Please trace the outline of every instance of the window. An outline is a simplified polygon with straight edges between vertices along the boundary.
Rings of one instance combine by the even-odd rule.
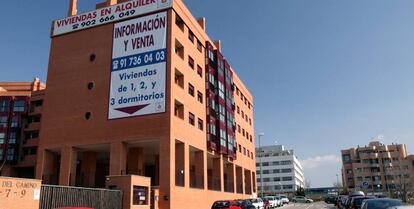
[[[175,54],[176,54],[182,59],[184,59],[184,48],[182,44],[177,40],[175,40],[175,46],[174,50]]]
[[[3,149],[0,149],[0,160],[3,160]]]
[[[200,75],[198,76],[202,78],[203,70],[201,66],[197,65],[197,74]]]
[[[251,158],[250,157],[250,152],[251,151],[247,150],[247,157]]]
[[[175,24],[182,30],[180,31],[184,31],[184,26],[185,24],[181,17],[177,14],[176,13]]]
[[[182,88],[184,88],[184,76],[179,70],[175,69],[175,79],[174,77],[175,84],[176,84]]]
[[[280,164],[283,165],[288,165],[292,164],[292,161],[281,161]]]
[[[189,31],[188,38],[192,44],[193,42],[194,44],[194,37],[195,37],[193,32],[190,30]]]
[[[188,86],[188,94],[194,97],[194,86],[193,85],[189,83]]]
[[[11,123],[11,127],[15,128],[13,127],[19,127],[19,123],[17,122],[19,122],[19,118],[17,116],[13,116],[12,119]]]
[[[15,144],[16,142],[16,137],[17,139],[16,135],[16,132],[10,132],[8,142],[9,140],[9,144]]]
[[[242,150],[241,145],[238,145],[239,150],[240,154]],[[414,162],[413,160],[413,164],[414,166]]]
[[[193,113],[189,112],[189,123],[194,126],[195,124],[195,117]]]
[[[21,100],[16,101],[14,102],[13,111],[16,112],[24,112],[25,110],[25,106],[26,102]]]
[[[148,205],[148,188],[146,187],[137,186],[133,186],[133,205]]]
[[[291,173],[292,171],[292,169],[281,169],[281,172],[284,173]]]
[[[240,109],[238,105],[237,108],[237,113],[240,114]]]
[[[282,181],[292,181],[293,179],[293,177],[282,177]]]
[[[197,41],[197,48],[199,52],[202,52],[202,48],[203,48],[202,44],[198,39]]]
[[[4,144],[5,134],[6,133],[0,133],[0,144]]]
[[[250,117],[249,120],[249,125],[252,125],[252,121]]]
[[[273,173],[280,173],[280,170],[279,169],[275,169],[274,168]]]
[[[0,116],[0,128],[4,128],[7,127],[8,119],[8,117],[6,116]]]
[[[184,105],[180,102],[176,100],[175,99],[174,110],[174,114],[175,116],[180,118],[183,119],[184,119]]]
[[[344,162],[348,162],[352,159],[350,159],[350,155],[345,155],[341,156],[343,157],[343,159]]]
[[[198,119],[198,128],[199,130],[203,130],[203,125],[204,127],[203,123],[203,120],[199,118]]]
[[[13,161],[14,159],[14,148],[11,148],[7,150],[7,160]]]
[[[250,135],[250,142],[252,142],[252,135]]]
[[[188,56],[188,64],[190,68],[194,70],[195,65],[194,64],[194,59],[190,56]]]
[[[199,91],[197,91],[197,101],[201,103],[202,105],[203,101],[203,94]]]
[[[8,112],[9,108],[9,101],[5,100],[1,100],[0,103],[0,112]]]
[[[246,155],[246,149],[247,148],[243,147],[243,154]]]
[[[236,125],[238,126],[238,132],[241,133],[241,129],[240,125]]]

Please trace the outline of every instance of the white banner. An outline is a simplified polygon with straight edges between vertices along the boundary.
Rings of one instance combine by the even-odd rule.
[[[166,44],[167,12],[158,13],[114,24],[113,45],[111,75],[109,106],[109,111],[108,118],[113,119],[152,114],[165,112],[166,64],[167,53],[166,48]]]
[[[52,36],[55,36],[96,26],[140,15],[172,7],[172,0],[133,0],[108,7],[103,8],[85,13],[53,21],[53,29]]]

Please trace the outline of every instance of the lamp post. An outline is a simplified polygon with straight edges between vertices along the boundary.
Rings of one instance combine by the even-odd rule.
[[[340,194],[339,189],[339,176],[340,175],[336,174],[337,182],[337,195],[339,195]]]
[[[261,198],[263,198],[263,186],[264,188],[262,174],[263,173],[262,170],[262,161],[261,156],[262,158],[261,154],[262,150],[261,152],[261,137],[264,136],[264,133],[259,133],[258,136],[258,140],[259,148],[258,146],[259,150],[258,148],[259,152],[259,156],[258,154],[259,158],[260,172],[260,191],[261,195],[260,193]]]

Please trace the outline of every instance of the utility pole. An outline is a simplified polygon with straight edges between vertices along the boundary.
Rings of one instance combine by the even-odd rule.
[[[263,176],[262,167],[262,161],[261,157],[262,159],[261,152],[262,154],[261,147],[261,137],[265,135],[263,133],[259,133],[258,136],[259,149],[259,153],[258,157],[259,156],[260,172],[260,197],[263,198],[263,190],[264,184],[263,186],[263,181],[262,174]]]

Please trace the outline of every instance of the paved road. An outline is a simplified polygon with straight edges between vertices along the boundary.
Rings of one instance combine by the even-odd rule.
[[[336,208],[332,205],[329,205],[323,202],[317,202],[315,203],[291,203],[280,208],[278,209],[334,209]]]

